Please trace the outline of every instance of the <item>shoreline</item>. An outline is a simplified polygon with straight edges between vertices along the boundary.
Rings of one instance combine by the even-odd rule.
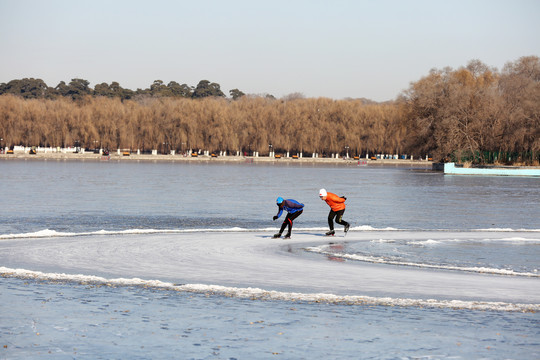
[[[39,153],[35,154],[21,153],[16,153],[12,154],[0,154],[0,159],[5,160],[36,160],[45,161],[49,160],[80,161],[131,161],[154,162],[216,162],[221,163],[225,162],[240,163],[254,163],[293,164],[298,163],[350,165],[355,164],[361,166],[386,165],[401,166],[419,166],[431,169],[433,161],[425,160],[387,159],[381,159],[373,160],[369,159],[317,158],[274,158],[262,156],[258,157],[248,156],[224,156],[214,157],[203,155],[195,157],[179,155],[171,155],[131,154],[127,156],[119,155],[116,153],[106,156],[93,153]]]

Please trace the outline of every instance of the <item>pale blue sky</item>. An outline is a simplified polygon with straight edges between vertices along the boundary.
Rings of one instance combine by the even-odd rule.
[[[501,70],[505,63],[529,55],[540,56],[540,0],[434,0],[322,1],[312,0],[260,1],[252,0],[150,1],[96,0],[86,1],[64,0],[0,0],[0,83],[27,77],[41,78],[50,86],[76,78],[87,79],[92,87],[97,83],[118,81],[121,86],[134,90],[149,87],[154,80],[175,81],[193,86],[203,79],[218,83],[227,95],[231,89],[237,88],[248,94],[271,94],[278,97],[298,92],[308,97],[327,97],[336,99],[364,97],[378,101],[390,100],[434,68],[465,66],[473,58]]]

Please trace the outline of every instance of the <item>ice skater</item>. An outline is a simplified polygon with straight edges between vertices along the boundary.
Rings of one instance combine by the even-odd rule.
[[[342,196],[340,197],[333,193],[328,192],[324,189],[320,189],[319,197],[329,205],[331,209],[328,217],[329,231],[324,235],[331,236],[335,235],[334,226],[334,217],[337,224],[343,225],[345,234],[349,231],[350,224],[342,219],[346,207],[345,203],[346,197]]]
[[[277,197],[276,203],[279,209],[278,213],[273,217],[273,221],[277,220],[282,214],[283,210],[287,211],[287,215],[278,233],[274,234],[273,238],[279,238],[282,234],[286,227],[288,227],[288,231],[284,238],[287,239],[291,237],[291,233],[293,225],[293,221],[302,214],[304,206],[305,205],[293,199],[289,199],[285,200],[281,197]]]

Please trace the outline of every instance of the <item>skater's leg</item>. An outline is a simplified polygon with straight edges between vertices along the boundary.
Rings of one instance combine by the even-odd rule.
[[[281,235],[285,229],[289,224],[288,218],[288,214],[287,216],[283,222],[279,231],[280,237]]]
[[[328,216],[328,223],[330,231],[333,231],[334,229],[334,218],[336,215],[336,213],[335,212],[331,210]]]
[[[288,231],[286,235],[286,237],[290,237],[292,232],[293,222],[303,211],[302,210],[291,214],[290,212],[285,219],[288,220]]]
[[[280,229],[278,233],[274,234],[273,238],[277,238],[281,237],[282,234],[285,228],[288,224],[287,217],[286,217],[282,224]]]
[[[350,224],[344,220],[343,219],[343,215],[345,211],[345,209],[344,209],[337,212],[336,223],[337,223],[344,226],[344,231],[346,232],[349,230]]]
[[[334,218],[336,214],[335,212],[331,210],[328,216],[328,222],[329,228],[330,230],[324,235],[331,236],[335,234],[334,227]]]

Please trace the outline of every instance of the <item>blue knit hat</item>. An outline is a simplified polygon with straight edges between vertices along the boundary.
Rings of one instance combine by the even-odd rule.
[[[282,197],[278,197],[276,201],[278,205],[282,203],[283,203],[284,199]]]

